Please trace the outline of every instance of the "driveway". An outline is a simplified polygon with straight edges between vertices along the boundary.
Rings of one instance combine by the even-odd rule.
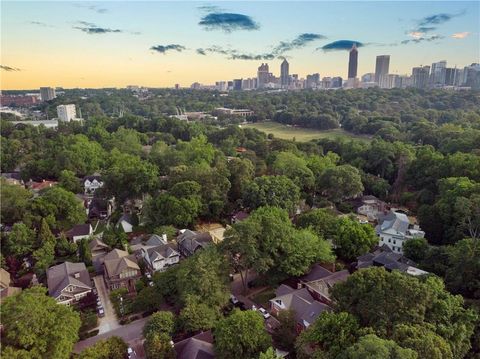
[[[120,327],[112,304],[110,300],[106,286],[102,275],[98,275],[94,277],[95,285],[97,289],[99,299],[101,300],[104,310],[105,316],[99,319],[99,327],[98,325],[99,334],[103,334],[113,330]]]
[[[127,325],[122,326],[106,333],[95,336],[76,343],[74,350],[75,353],[79,353],[83,350],[94,345],[98,341],[102,339],[106,339],[115,336],[119,336],[130,345],[136,345],[135,350],[137,350],[138,346],[138,340],[142,338],[142,332],[146,322],[151,318],[147,317],[133,322]]]

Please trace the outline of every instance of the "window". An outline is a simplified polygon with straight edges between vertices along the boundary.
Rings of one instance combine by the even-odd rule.
[[[389,237],[388,242],[391,243],[391,239]]]
[[[395,241],[394,239],[393,244],[396,244],[396,240]]]

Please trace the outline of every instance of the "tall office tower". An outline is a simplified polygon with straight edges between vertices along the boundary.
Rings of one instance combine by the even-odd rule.
[[[350,49],[349,57],[348,74],[348,78],[355,78],[357,77],[358,59],[358,52],[356,44],[353,44],[351,51]]]
[[[66,105],[61,105],[57,106],[57,114],[60,121],[70,122],[71,121],[76,119],[76,108],[74,104],[70,104]]]
[[[263,88],[269,81],[269,68],[267,63],[262,63],[257,72],[257,76],[258,82],[257,80],[258,88]]]
[[[375,78],[374,82],[375,81],[376,83],[380,83],[381,77],[384,76],[388,75],[389,71],[389,69],[390,55],[381,55],[376,57]]]
[[[445,85],[449,86],[453,86],[456,85],[457,79],[458,74],[459,72],[457,68],[446,68],[445,73]]]
[[[215,89],[219,91],[226,91],[227,89],[227,82],[225,81],[219,81],[215,83]]]
[[[464,70],[465,86],[470,87],[473,89],[480,89],[480,64],[476,63],[472,63],[471,65],[464,68]]]
[[[436,63],[432,63],[430,79],[430,84],[433,86],[441,86],[445,84],[446,68],[446,61],[441,61]]]
[[[375,74],[373,73],[367,73],[361,76],[361,82],[375,82]]]
[[[285,58],[281,64],[280,72],[281,74],[280,79],[281,77],[281,84],[282,88],[287,88],[289,84],[289,64]]]
[[[40,87],[40,92],[41,100],[44,101],[48,101],[54,99],[56,96],[55,89],[50,87]]]
[[[331,87],[334,88],[341,88],[343,83],[342,77],[333,77],[331,80]]]
[[[418,89],[423,89],[427,88],[429,82],[430,66],[425,66],[421,67],[415,67],[412,69],[413,87],[420,88]]]

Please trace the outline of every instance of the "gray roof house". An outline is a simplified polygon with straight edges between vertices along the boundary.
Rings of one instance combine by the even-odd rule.
[[[76,302],[87,295],[92,290],[90,277],[88,272],[84,263],[79,263],[65,262],[63,263],[52,267],[47,270],[47,282],[49,295],[56,299],[58,303],[70,305]]]
[[[103,264],[104,268],[104,278],[110,290],[113,290],[121,288],[127,288],[129,292],[133,293],[136,291],[135,287],[135,283],[141,276],[140,268],[137,263],[137,260],[134,254],[129,255],[128,252],[117,249],[115,249],[105,255]]]
[[[282,284],[276,291],[276,297],[270,300],[270,308],[273,313],[277,314],[282,310],[293,310],[295,314],[296,326],[297,333],[309,327],[322,312],[331,309],[328,305],[315,300],[307,288],[302,288],[296,290],[286,285]]]
[[[178,359],[212,359],[215,357],[213,343],[213,337],[211,331],[206,331],[189,338],[176,343],[174,346]]]
[[[206,232],[195,232],[188,229],[179,230],[181,231],[177,238],[178,250],[184,257],[188,257],[192,255],[197,251],[205,248],[213,242],[212,236]]]
[[[386,245],[394,252],[403,253],[403,245],[406,240],[414,238],[423,238],[425,234],[417,225],[411,225],[408,217],[403,213],[391,211],[386,216],[379,218],[379,224],[375,227],[376,232],[379,237],[379,246]]]

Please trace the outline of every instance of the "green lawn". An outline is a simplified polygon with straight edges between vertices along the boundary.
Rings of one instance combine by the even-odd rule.
[[[341,129],[327,130],[321,130],[295,127],[290,127],[279,123],[267,121],[265,122],[252,123],[244,125],[240,125],[244,128],[255,128],[268,134],[272,133],[276,138],[292,140],[294,139],[300,142],[307,142],[311,140],[325,138],[353,138],[365,141],[369,141],[369,137],[355,135]]]
[[[275,292],[273,288],[267,288],[267,289],[252,296],[252,301],[260,305],[265,308],[269,308],[269,300],[274,298],[275,296]]]

